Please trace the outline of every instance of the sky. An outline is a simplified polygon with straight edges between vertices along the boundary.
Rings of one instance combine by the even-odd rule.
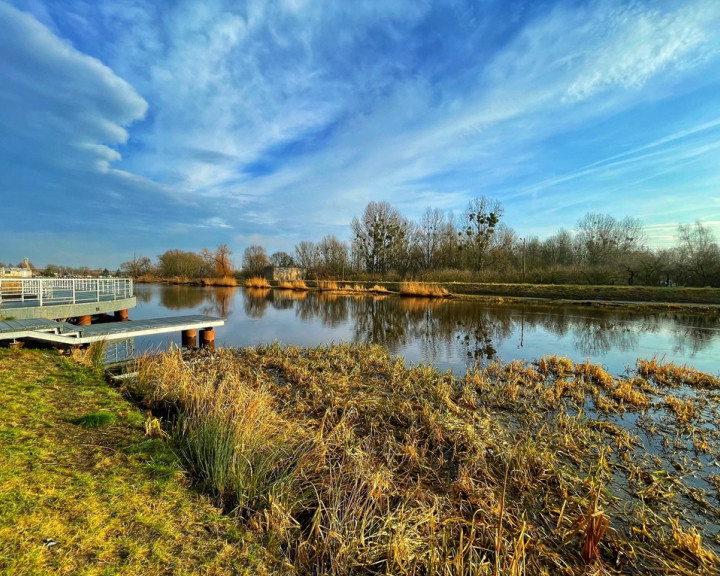
[[[520,235],[545,238],[563,228],[571,231],[588,211],[641,219],[651,246],[672,246],[677,225],[701,221],[720,239],[720,0],[543,1],[539,0],[336,0],[216,0],[159,2],[127,0],[0,0],[0,261],[13,264],[27,257],[33,263],[114,268],[138,255],[154,258],[169,249],[197,251],[227,243],[238,265],[247,246],[261,243],[269,254],[331,234],[350,241],[350,221],[371,201],[385,201],[416,221],[428,207],[460,215],[472,198],[486,196],[504,204],[504,222]]]

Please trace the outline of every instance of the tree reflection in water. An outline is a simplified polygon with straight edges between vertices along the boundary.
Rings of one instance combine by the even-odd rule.
[[[263,289],[249,288],[244,290],[243,295],[243,305],[246,316],[250,318],[259,319],[264,316],[269,303],[268,298],[273,290],[269,289]]]
[[[543,354],[571,355],[576,352],[583,357],[596,357],[619,352],[631,353],[639,348],[648,336],[654,336],[653,342],[662,341],[679,355],[692,356],[718,343],[718,319],[697,315],[642,314],[591,307],[566,307],[546,305],[495,305],[476,302],[383,296],[313,293],[266,289],[206,288],[182,286],[161,286],[158,292],[161,306],[174,310],[194,308],[203,313],[228,319],[232,324],[234,300],[239,291],[242,295],[245,317],[262,319],[269,309],[292,313],[300,324],[319,323],[326,328],[349,330],[348,338],[356,342],[372,342],[384,345],[392,352],[401,354],[409,347],[416,349],[427,363],[459,357],[467,364],[498,359],[500,349],[512,355],[532,338],[534,352],[543,348]],[[158,288],[141,286],[136,290],[139,302],[149,301]],[[316,327],[317,343],[331,341]],[[541,344],[546,333],[550,349]]]

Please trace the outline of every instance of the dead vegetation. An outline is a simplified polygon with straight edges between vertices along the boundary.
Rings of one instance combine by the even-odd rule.
[[[438,284],[410,281],[408,282],[401,282],[399,291],[401,296],[410,296],[436,298],[445,298],[452,295],[449,291]]]
[[[719,569],[717,535],[711,527],[719,506],[685,479],[690,475],[707,478],[708,487],[717,486],[717,470],[706,464],[719,457],[718,398],[709,391],[713,376],[684,373],[688,388],[675,388],[667,398],[643,363],[627,378],[614,378],[597,365],[548,356],[534,365],[517,362],[473,370],[461,378],[423,366],[409,368],[378,346],[337,346],[306,349],[273,345],[259,348],[219,350],[184,356],[178,349],[141,361],[139,377],[130,390],[149,407],[172,417],[167,431],[197,483],[249,530],[265,538],[278,569],[297,574],[717,574]],[[675,397],[693,406],[691,417],[672,409]],[[638,428],[623,426],[621,418],[632,412]]]
[[[245,287],[255,289],[269,289],[270,285],[267,279],[260,277],[250,277],[245,282]]]
[[[307,291],[309,290],[306,284],[303,280],[296,280],[294,281],[280,281],[278,284],[278,288],[282,290]]]

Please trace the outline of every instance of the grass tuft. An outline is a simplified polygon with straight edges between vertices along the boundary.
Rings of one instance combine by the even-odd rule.
[[[95,428],[109,425],[115,422],[116,418],[113,413],[105,411],[99,411],[86,414],[82,416],[70,419],[71,423],[87,428]]]
[[[267,279],[259,277],[251,277],[245,281],[245,287],[247,288],[262,289],[266,289],[271,287]]]

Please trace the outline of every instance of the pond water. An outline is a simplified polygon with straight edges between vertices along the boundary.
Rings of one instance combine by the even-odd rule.
[[[616,375],[635,365],[636,360],[656,357],[717,375],[720,368],[720,322],[717,317],[698,314],[640,313],[579,306],[554,306],[530,304],[508,304],[492,305],[476,302],[447,301],[391,296],[359,296],[267,290],[140,284],[135,286],[138,306],[130,311],[130,320],[190,314],[204,314],[226,318],[225,326],[216,328],[216,345],[221,346],[249,346],[274,342],[304,346],[344,342],[371,342],[385,345],[393,354],[403,356],[408,364],[431,363],[440,369],[462,374],[475,363],[486,363],[491,360],[536,360],[543,356],[557,354],[578,362],[588,359]],[[135,344],[136,352],[168,346],[171,341],[180,345],[180,334],[138,338]]]

